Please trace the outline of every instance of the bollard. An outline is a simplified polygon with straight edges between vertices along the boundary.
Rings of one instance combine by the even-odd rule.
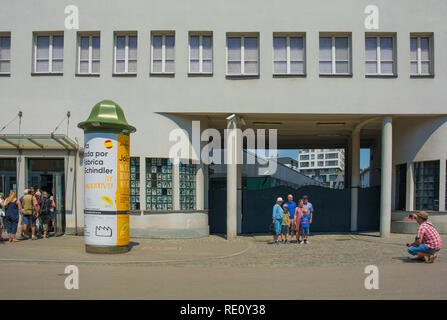
[[[128,124],[120,106],[111,100],[103,100],[94,106],[87,120],[78,124],[78,128],[84,129],[84,237],[86,252],[95,253],[123,253],[129,251],[129,210],[130,190],[129,186],[130,156],[130,134],[136,131],[135,127]]]

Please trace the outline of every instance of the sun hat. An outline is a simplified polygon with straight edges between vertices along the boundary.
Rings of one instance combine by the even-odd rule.
[[[282,197],[278,197],[277,200],[277,202],[281,201],[282,203],[283,201]]]
[[[425,211],[421,211],[416,214],[416,215],[421,218],[425,220],[429,219],[428,218],[428,213]]]
[[[288,207],[288,204],[286,203],[282,206],[284,207]]]

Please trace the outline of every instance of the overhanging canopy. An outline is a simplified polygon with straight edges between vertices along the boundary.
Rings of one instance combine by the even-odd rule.
[[[0,149],[7,150],[59,150],[74,151],[78,150],[78,144],[67,136],[62,134],[0,134]]]

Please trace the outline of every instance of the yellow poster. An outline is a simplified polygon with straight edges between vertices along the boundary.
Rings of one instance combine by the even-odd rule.
[[[117,162],[117,176],[116,201],[116,207],[117,211],[129,211],[130,207],[129,201],[130,199],[130,188],[129,184],[130,178],[130,140],[128,135],[122,135],[118,134],[117,141],[118,139]]]
[[[117,214],[117,245],[119,246],[128,245],[130,240],[129,237],[129,214]]]

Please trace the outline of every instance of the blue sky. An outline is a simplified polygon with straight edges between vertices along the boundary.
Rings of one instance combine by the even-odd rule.
[[[360,154],[360,168],[363,169],[370,166],[369,165],[370,153],[370,149],[361,149]],[[287,149],[283,150],[278,150],[278,157],[290,157],[294,159],[297,159],[298,155],[298,149]]]

